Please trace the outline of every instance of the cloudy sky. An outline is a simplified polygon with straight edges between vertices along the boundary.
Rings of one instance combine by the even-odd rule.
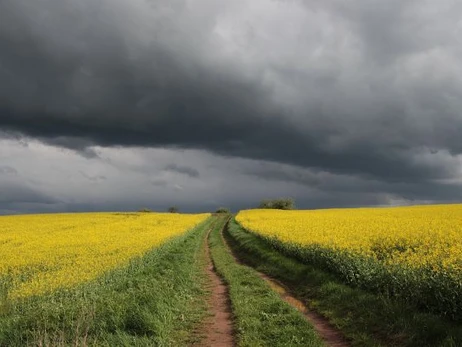
[[[0,0],[0,214],[61,211],[161,209],[176,205],[183,211],[206,211],[223,205],[236,209],[254,206],[263,198],[293,196],[301,208],[407,204],[462,201],[462,3],[454,0],[231,0],[79,0]]]

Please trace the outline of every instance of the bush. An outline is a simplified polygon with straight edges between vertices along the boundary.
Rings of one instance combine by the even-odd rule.
[[[178,213],[179,211],[178,207],[174,206],[170,207],[169,207],[167,211],[170,213]]]
[[[224,214],[230,214],[230,210],[229,209],[224,207],[221,207],[217,209],[215,213]]]
[[[274,209],[287,210],[291,210],[295,209],[295,203],[293,199],[291,198],[278,198],[280,199],[262,200],[259,206],[259,208],[266,209]]]

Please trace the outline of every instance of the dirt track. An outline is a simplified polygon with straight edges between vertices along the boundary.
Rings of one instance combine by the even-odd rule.
[[[282,299],[301,312],[305,317],[313,326],[318,335],[319,335],[327,346],[336,347],[349,347],[351,345],[339,330],[332,325],[326,318],[316,312],[309,309],[304,303],[293,296],[285,285],[271,278],[265,274],[257,271],[260,277],[266,281],[271,287],[275,291],[280,295]],[[234,253],[222,234],[223,241],[231,251],[235,261],[242,264],[239,258]]]
[[[208,239],[212,227],[207,235],[204,246],[207,258],[207,274],[209,278],[210,287],[208,289],[210,292],[210,296],[208,302],[211,315],[205,322],[203,330],[204,337],[197,346],[201,346],[208,347],[212,346],[223,347],[229,347],[235,345],[233,333],[232,316],[230,303],[227,286],[215,271],[210,254]]]

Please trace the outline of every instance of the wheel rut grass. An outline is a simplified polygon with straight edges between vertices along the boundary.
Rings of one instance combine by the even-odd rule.
[[[325,346],[325,344],[315,331],[310,323],[306,321],[302,314],[281,299],[279,295],[251,268],[237,263],[224,241],[222,237],[222,231],[228,219],[227,217],[218,217],[221,221],[210,234],[210,252],[216,269],[218,273],[228,285],[231,304],[233,311],[236,346]]]
[[[259,276],[268,283],[272,290],[279,294],[283,300],[303,314],[306,319],[314,328],[316,332],[322,339],[326,346],[335,347],[348,347],[352,345],[350,343],[345,337],[341,331],[335,327],[324,317],[315,311],[310,309],[300,300],[296,298],[284,284],[277,280],[270,277],[262,272],[256,271]],[[223,241],[229,248],[236,262],[243,265],[243,263],[228,244],[228,242],[222,232],[221,236]],[[224,229],[228,229],[229,220]]]

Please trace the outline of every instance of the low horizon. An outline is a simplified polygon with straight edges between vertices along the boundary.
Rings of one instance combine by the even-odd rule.
[[[189,214],[216,213],[217,209],[223,208],[228,209],[230,214],[236,214],[242,211],[258,209],[265,210],[294,211],[306,211],[338,209],[353,209],[376,208],[394,208],[417,207],[447,205],[462,205],[462,202],[438,202],[438,203],[395,205],[378,205],[356,206],[331,207],[311,208],[300,208],[296,206],[292,209],[262,208],[258,207],[252,207],[240,209],[229,209],[223,206],[216,208],[213,210],[203,210],[193,211],[183,210],[178,207],[178,211],[174,212],[170,212],[167,207],[165,210],[157,209],[142,208],[137,210],[86,210],[39,212],[22,212],[6,214],[0,214],[0,216],[38,215],[43,214],[67,214],[90,213],[115,213],[113,214],[122,213],[170,213]]]

